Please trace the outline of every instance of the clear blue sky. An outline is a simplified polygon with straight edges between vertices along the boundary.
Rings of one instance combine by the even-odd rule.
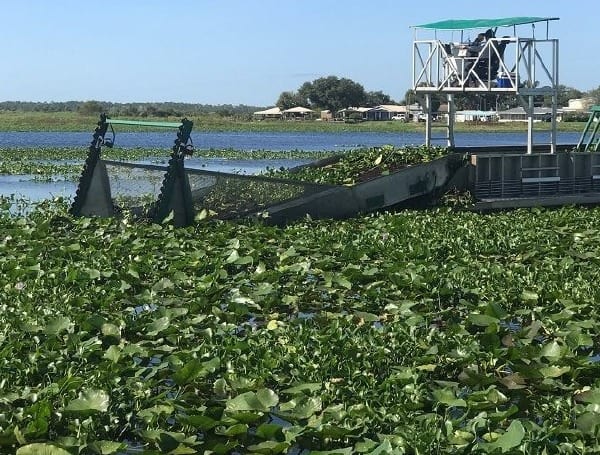
[[[406,1],[396,0],[112,0],[0,0],[1,12],[0,40],[3,52],[0,68],[0,101],[42,101],[97,100],[119,102],[170,101],[213,104],[273,105],[282,91],[297,89],[303,82],[330,75],[349,78],[362,84],[366,90],[381,90],[399,101],[411,84],[411,61],[412,25],[454,18],[488,18],[518,16],[560,17],[560,21],[552,23],[550,36],[560,39],[560,83],[583,90],[597,88],[600,84],[600,61],[598,54],[600,3],[595,0],[451,0]]]

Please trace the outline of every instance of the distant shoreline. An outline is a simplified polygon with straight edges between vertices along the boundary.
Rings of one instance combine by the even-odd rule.
[[[398,121],[373,121],[351,124],[340,122],[326,122],[310,120],[304,121],[293,121],[271,120],[262,121],[250,120],[234,117],[224,117],[218,115],[206,114],[188,117],[194,121],[194,131],[269,132],[385,132],[389,133],[398,132],[424,132],[424,123],[405,123]],[[1,111],[0,116],[0,131],[35,132],[43,132],[47,131],[64,132],[93,131],[98,121],[98,116],[92,115],[84,115],[72,112],[39,112]],[[523,122],[491,123],[457,123],[455,125],[455,132],[506,132],[527,131],[527,124]],[[578,132],[583,131],[586,122],[559,122],[558,131],[567,131]],[[548,131],[551,123],[534,123],[534,131]],[[176,121],[181,119],[176,117],[168,117],[154,118],[148,117],[144,120],[167,121]],[[118,131],[140,131],[135,127],[120,127]]]

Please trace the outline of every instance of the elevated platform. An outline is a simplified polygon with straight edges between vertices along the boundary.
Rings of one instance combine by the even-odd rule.
[[[500,19],[448,20],[415,26],[415,37],[413,43],[413,87],[416,92],[429,93],[457,93],[468,92],[483,93],[487,92],[520,94],[525,96],[534,95],[552,95],[558,83],[558,40],[549,37],[549,22],[559,19],[550,17],[512,17]],[[536,35],[535,25],[539,23],[546,24],[545,36]],[[426,34],[425,39],[419,36]]]
[[[509,95],[516,98],[526,111],[528,123],[527,144],[528,153],[533,153],[534,98],[546,97],[551,99],[551,151],[556,152],[556,116],[559,81],[559,41],[549,35],[549,23],[558,19],[553,17],[510,17],[495,19],[480,19],[448,20],[414,26],[415,33],[412,52],[413,91],[425,100],[420,102],[426,113],[425,144],[429,146],[435,138],[445,140],[447,147],[454,147],[454,117],[456,110],[455,97],[468,94],[492,94],[496,96],[496,105],[503,95]],[[446,96],[448,111],[445,137],[436,138],[432,136],[432,116],[435,96],[436,102],[441,102],[440,95]],[[546,25],[545,35],[535,30],[538,24]]]

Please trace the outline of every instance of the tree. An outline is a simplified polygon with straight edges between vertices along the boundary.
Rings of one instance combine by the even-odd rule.
[[[280,95],[276,103],[276,105],[282,110],[293,108],[293,107],[304,106],[308,104],[307,100],[297,93],[292,91],[283,91]]]
[[[584,97],[584,93],[577,89],[563,85],[558,85],[557,91],[558,89],[557,104],[559,106],[567,106],[570,99],[575,99]],[[552,96],[545,96],[543,102],[543,106],[547,107],[551,106],[552,102]]]
[[[392,104],[394,103],[389,95],[385,94],[381,91],[371,91],[366,93],[365,104],[366,107],[374,107],[379,105]]]
[[[586,96],[592,99],[593,103],[593,104],[597,105],[600,104],[600,86],[595,89],[589,90],[591,91],[586,92]]]
[[[327,109],[334,112],[347,107],[363,105],[366,100],[366,93],[362,85],[346,78],[339,78],[335,76],[330,76],[317,79],[311,82],[306,82],[299,88],[298,93],[302,98],[308,100],[309,107]]]
[[[425,98],[424,94],[415,92],[416,91],[412,89],[410,89],[405,92],[403,103],[408,106],[416,102],[424,109],[425,107]],[[431,99],[432,107],[432,112],[437,112],[441,104],[446,103],[446,98],[445,94],[439,93],[432,93]]]
[[[90,100],[91,101],[86,101],[81,104],[78,109],[78,112],[84,115],[89,115],[98,114],[103,112],[104,108],[102,104],[98,101]]]

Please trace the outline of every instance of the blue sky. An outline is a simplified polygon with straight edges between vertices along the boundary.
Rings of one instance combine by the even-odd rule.
[[[488,18],[518,16],[561,17],[551,25],[551,36],[560,39],[560,83],[583,90],[595,89],[600,85],[600,62],[597,51],[599,4],[596,0],[465,1],[337,0],[66,0],[0,0],[1,12],[0,41],[3,45],[0,79],[0,100],[37,101],[98,100],[118,102],[154,102],[169,101],[212,104],[273,105],[282,91],[297,89],[303,82],[330,75],[349,78],[362,84],[366,90],[381,90],[399,101],[411,84],[411,61],[412,25],[454,18]]]

